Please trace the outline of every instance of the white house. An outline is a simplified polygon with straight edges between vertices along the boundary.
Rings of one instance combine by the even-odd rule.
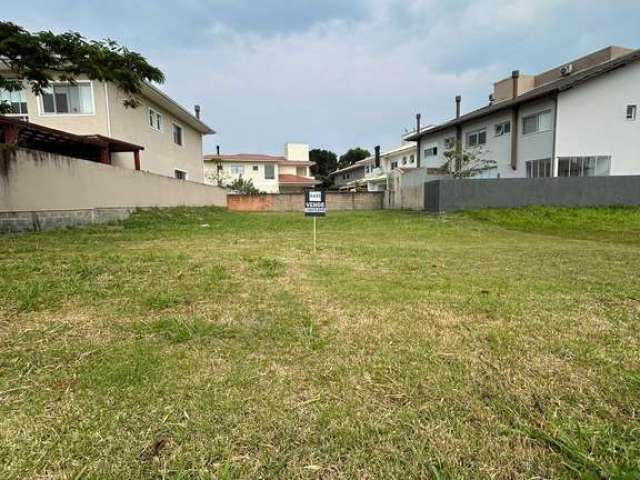
[[[420,167],[437,168],[446,162],[442,154],[454,145],[470,150],[475,150],[481,158],[496,161],[493,168],[478,172],[477,177],[494,178],[515,178],[561,176],[640,175],[640,119],[637,112],[640,98],[640,51],[611,46],[536,75],[525,75],[515,70],[510,77],[496,82],[488,105],[464,115],[460,115],[460,97],[456,97],[456,117],[444,123],[411,133],[404,139],[416,142],[419,154],[418,163]]]
[[[376,154],[359,161],[350,166],[332,172],[330,176],[334,179],[334,184],[342,189],[365,189],[369,191],[383,191],[388,189],[389,180],[395,170],[397,173],[417,168],[417,155],[415,143],[405,142],[401,145]]]
[[[276,156],[260,154],[204,155],[205,169],[205,179],[209,183],[227,186],[239,178],[250,179],[255,187],[266,193],[285,193],[298,192],[321,183],[310,174],[310,167],[315,164],[309,160],[309,145],[289,143],[285,145],[283,156]]]

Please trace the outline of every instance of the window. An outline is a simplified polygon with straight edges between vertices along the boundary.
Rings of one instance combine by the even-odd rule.
[[[402,165],[406,165],[407,163],[407,158],[405,155],[402,159]]]
[[[523,135],[526,135],[538,132],[548,131],[551,130],[551,109],[546,111],[537,113],[533,115],[527,116],[523,118],[522,127],[522,131]]]
[[[535,178],[552,177],[552,162],[550,158],[546,158],[548,159],[544,159],[529,161],[526,162],[526,172],[527,178]]]
[[[232,175],[242,176],[244,173],[244,165],[233,165],[230,167],[230,171]]]
[[[296,175],[301,176],[307,176],[307,168],[305,167],[297,167],[296,170]]]
[[[444,146],[446,149],[450,149],[454,147],[456,143],[456,138],[454,137],[444,138]]]
[[[365,172],[368,173],[369,173],[370,169],[369,165],[366,165],[365,168]]]
[[[394,169],[396,169],[398,166],[398,162],[396,161],[397,162],[392,162],[391,164],[391,168]]]
[[[466,141],[467,147],[475,147],[486,144],[487,140],[486,129],[482,129],[467,133]]]
[[[412,165],[415,161],[415,157],[414,155],[410,155],[410,162]]]
[[[636,120],[637,112],[637,105],[628,105],[626,111],[626,119],[631,121],[635,121]]]
[[[11,112],[6,115],[11,116],[17,116],[21,118],[27,120],[26,116],[28,113],[28,109],[25,94],[23,90],[16,91],[0,90],[0,103],[5,103],[9,104],[11,108]]]
[[[437,146],[435,146],[433,147],[424,149],[424,156],[427,157],[433,156],[437,156],[438,152],[438,150]]]
[[[511,122],[509,121],[504,121],[506,122],[502,122],[495,125],[495,136],[497,137],[505,135],[509,133],[510,133],[511,127]]]
[[[181,180],[187,180],[188,174],[188,172],[183,170],[177,169],[175,169],[174,172],[175,174],[175,178]]]
[[[174,123],[172,125],[173,140],[175,144],[182,146],[183,144],[183,132],[182,127]]]
[[[271,180],[275,179],[275,169],[274,165],[270,164],[266,164],[264,167],[264,171],[265,179],[267,180]]]
[[[149,126],[153,129],[157,131],[161,131],[162,129],[162,115],[158,112],[154,110],[151,108],[149,108]]]
[[[93,114],[93,103],[91,83],[87,82],[79,82],[74,85],[67,83],[57,83],[44,90],[41,96],[41,101],[42,111],[46,114]]]
[[[259,166],[257,165],[253,165],[252,168],[253,171],[259,171]]]
[[[610,172],[610,156],[585,156],[583,157],[562,157],[558,158],[558,177],[577,176],[607,176]]]

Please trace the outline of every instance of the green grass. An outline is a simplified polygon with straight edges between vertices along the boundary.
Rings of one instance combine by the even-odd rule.
[[[640,209],[554,209],[490,210],[439,217],[403,212],[332,212],[319,222],[319,251],[312,255],[310,221],[299,214],[245,214],[205,208],[144,211],[121,224],[40,234],[3,236],[0,263],[0,479],[48,478],[75,479],[167,478],[176,479],[293,478],[325,479],[456,478],[640,478]]]

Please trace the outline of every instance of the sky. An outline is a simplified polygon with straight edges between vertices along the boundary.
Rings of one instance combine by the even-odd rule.
[[[81,2],[66,0],[31,0],[27,2],[12,2],[4,17],[30,30],[77,31],[90,39],[110,38],[140,53],[165,73],[166,82],[160,87],[185,107],[201,104],[203,120],[218,133],[205,139],[204,153],[212,153],[219,144],[223,153],[258,153],[281,154],[285,142],[309,143],[312,148],[326,148],[341,154],[352,146],[392,148],[400,143],[403,132],[414,127],[416,113],[421,112],[423,125],[442,122],[454,116],[454,95],[461,94],[463,112],[485,105],[494,82],[509,75],[515,69],[534,74],[611,44],[640,49],[640,2],[633,0],[371,0],[88,0]]]

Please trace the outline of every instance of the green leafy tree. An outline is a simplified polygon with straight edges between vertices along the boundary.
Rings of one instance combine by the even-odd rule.
[[[309,160],[316,163],[311,168],[311,174],[317,179],[323,181],[323,187],[328,188],[332,185],[332,178],[328,175],[337,169],[338,162],[336,154],[332,151],[321,149],[314,149],[309,152]]]
[[[457,140],[449,143],[448,148],[444,151],[443,155],[445,162],[440,168],[441,172],[450,175],[455,178],[469,178],[479,174],[484,171],[495,168],[498,163],[494,160],[488,159],[484,157],[484,153],[481,147],[465,148]]]
[[[355,147],[348,150],[345,154],[341,155],[338,164],[338,169],[345,168],[359,161],[371,156],[370,152],[367,150],[359,147]]]
[[[48,31],[31,33],[11,22],[0,22],[0,59],[12,73],[12,78],[0,77],[0,90],[17,91],[23,89],[23,82],[27,82],[34,93],[39,96],[55,80],[73,82],[82,74],[92,80],[111,82],[125,94],[124,106],[135,108],[140,104],[136,97],[142,92],[144,82],[163,83],[164,74],[157,68],[148,63],[146,59],[138,53],[131,51],[112,40],[90,41],[77,32],[69,32],[58,34]],[[0,113],[11,113],[11,106],[6,102],[0,102]]]
[[[251,179],[244,179],[241,177],[236,179],[228,185],[228,188],[238,193],[245,195],[259,195],[264,193],[255,187]]]

